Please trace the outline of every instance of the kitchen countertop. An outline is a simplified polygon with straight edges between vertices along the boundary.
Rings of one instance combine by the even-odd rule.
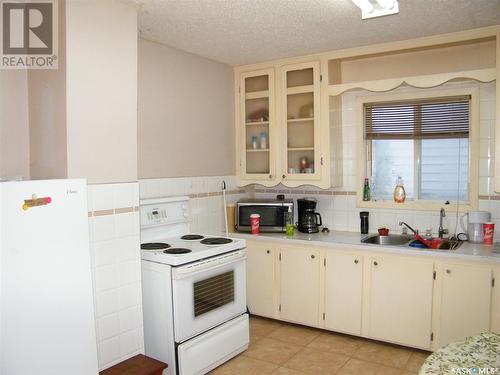
[[[328,233],[322,233],[308,234],[299,232],[296,230],[294,236],[289,238],[283,233],[261,233],[258,235],[253,235],[249,233],[230,233],[230,236],[249,240],[262,241],[274,241],[282,243],[287,242],[296,245],[311,245],[327,247],[331,246],[340,245],[344,248],[350,248],[354,250],[410,255],[427,256],[479,261],[493,262],[500,263],[500,246],[487,246],[480,244],[473,244],[465,241],[457,250],[441,250],[419,249],[406,246],[392,246],[360,243],[362,238],[375,234],[374,232],[367,235],[356,232],[338,231],[331,231]]]

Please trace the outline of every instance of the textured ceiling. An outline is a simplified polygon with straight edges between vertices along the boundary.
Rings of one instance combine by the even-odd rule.
[[[127,0],[139,4],[139,31],[142,38],[155,41],[208,58],[231,65],[238,65],[384,42],[406,39],[500,24],[500,0],[400,0],[400,14],[361,21],[361,11],[349,0]]]

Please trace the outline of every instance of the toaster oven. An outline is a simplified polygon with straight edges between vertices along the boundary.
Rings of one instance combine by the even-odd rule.
[[[271,199],[242,199],[236,203],[235,227],[237,231],[246,232],[251,232],[250,219],[250,214],[260,214],[260,232],[285,232],[286,228],[285,219],[285,213],[291,208],[292,214],[294,210],[294,204],[292,199],[279,200]]]

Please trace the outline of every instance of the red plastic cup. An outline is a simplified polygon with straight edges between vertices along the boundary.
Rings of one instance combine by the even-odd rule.
[[[493,244],[494,232],[494,228],[495,224],[491,222],[487,222],[483,224],[483,244],[486,245],[491,245]]]
[[[251,214],[250,217],[251,233],[254,234],[259,234],[260,230],[260,215],[258,214]]]

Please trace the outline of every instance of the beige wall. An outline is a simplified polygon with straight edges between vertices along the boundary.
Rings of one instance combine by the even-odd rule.
[[[28,93],[27,72],[19,70],[4,71],[0,71],[0,178],[18,178],[29,179],[29,139],[28,106]]]
[[[138,86],[138,150],[139,178],[230,175],[234,174],[234,125],[233,121],[234,93],[232,68],[228,66],[156,43],[139,39]]]
[[[452,72],[456,72],[479,69],[495,68],[495,41],[484,41],[470,44],[458,45],[441,48],[433,48],[417,51],[360,58],[343,61],[341,66],[342,76],[342,83],[356,82],[390,78]]]
[[[30,154],[30,179],[66,178],[67,174],[66,122],[66,85],[65,52],[65,2],[60,0],[58,14],[59,18],[58,49],[58,70],[28,70],[29,110]]]
[[[137,16],[135,8],[115,0],[73,0],[66,3],[67,71],[66,79],[67,121],[67,157],[68,177],[86,177],[90,183],[137,181]]]

